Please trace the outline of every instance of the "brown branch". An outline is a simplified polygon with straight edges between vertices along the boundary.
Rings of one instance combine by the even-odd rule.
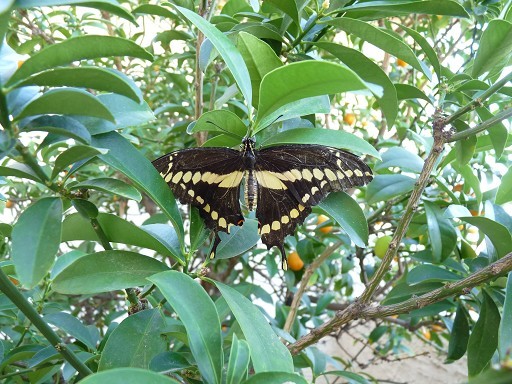
[[[385,317],[404,313],[408,313],[414,310],[422,308],[450,297],[469,293],[470,289],[494,278],[512,271],[512,252],[499,260],[464,279],[451,283],[447,283],[442,287],[425,294],[421,296],[412,298],[396,304],[384,306],[372,306],[368,304],[357,301],[349,305],[346,310],[338,312],[334,318],[317,328],[288,347],[292,354],[297,354],[302,350],[330,333],[334,330],[355,319],[385,318]]]

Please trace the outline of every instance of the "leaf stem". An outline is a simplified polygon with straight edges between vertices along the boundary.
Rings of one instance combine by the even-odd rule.
[[[509,108],[502,111],[491,118],[474,127],[465,130],[457,133],[450,137],[446,142],[453,142],[465,139],[471,136],[488,129],[499,122],[508,118],[512,116],[512,108]]]
[[[31,305],[28,301],[19,291],[4,272],[0,268],[0,289],[21,311],[32,323],[51,344],[63,357],[67,361],[84,377],[93,373],[67,346]]]

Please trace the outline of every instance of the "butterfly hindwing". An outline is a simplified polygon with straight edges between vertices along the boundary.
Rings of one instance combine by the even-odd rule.
[[[328,193],[366,184],[372,180],[371,169],[361,160],[357,156],[345,151],[329,147],[317,145],[284,145],[262,149],[256,152],[255,176],[258,183],[258,204],[256,215],[259,221],[262,238],[262,242],[269,247],[276,246],[281,250],[284,268],[286,261],[283,245],[285,236],[293,234],[297,225],[301,224],[311,211],[311,206],[316,205],[324,199]]]
[[[229,233],[230,229],[233,225],[241,225],[243,221],[239,200],[240,190],[240,185],[243,175],[242,156],[241,152],[226,148],[195,148],[177,151],[167,154],[154,161],[154,165],[181,203],[190,204],[198,208],[207,228],[215,233],[214,245],[210,257],[214,257],[216,248],[220,240],[217,233],[221,231]]]

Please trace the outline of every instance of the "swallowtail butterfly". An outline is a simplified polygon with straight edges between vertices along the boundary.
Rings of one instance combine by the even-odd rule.
[[[154,165],[181,203],[197,207],[206,226],[214,232],[214,243],[209,257],[214,258],[217,246],[220,242],[219,231],[230,233],[231,226],[241,226],[244,222],[239,199],[242,180],[245,179],[245,204],[250,211],[256,209],[256,216],[262,241],[269,249],[275,246],[281,251],[283,269],[287,270],[287,262],[284,247],[284,240],[287,235],[293,234],[297,225],[302,223],[311,212],[311,207],[319,203],[331,192],[364,185],[372,180],[372,171],[360,158],[349,152],[327,146],[296,144],[274,146],[255,150],[255,141],[250,138],[244,138],[240,151],[227,148],[195,148],[181,150],[167,154],[153,161]]]

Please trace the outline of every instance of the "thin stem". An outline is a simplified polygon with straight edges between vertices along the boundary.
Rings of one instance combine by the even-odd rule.
[[[9,112],[7,104],[6,96],[0,86],[0,122],[1,124],[7,132],[11,132],[12,131],[12,127],[11,122],[9,118]]]
[[[203,110],[203,85],[204,75],[200,67],[200,49],[202,44],[204,40],[204,34],[198,29],[196,44],[195,71],[195,79],[194,83],[195,97],[195,120],[197,121],[202,114]],[[207,2],[206,0],[201,0],[200,3],[198,13],[203,19],[207,13],[208,9]],[[199,147],[206,141],[207,137],[207,132],[199,132],[195,134],[196,139],[196,143]]]
[[[86,376],[93,373],[67,346],[45,321],[41,317],[38,313],[10,280],[6,274],[0,269],[0,289],[21,311],[32,323],[50,343],[63,357],[67,361],[82,375]]]
[[[296,316],[298,308],[301,302],[302,297],[305,291],[311,276],[317,268],[343,244],[343,242],[339,241],[322,251],[324,252],[310,264],[306,269],[302,277],[299,288],[294,297],[283,329],[286,333],[290,331]]]
[[[457,133],[450,137],[446,142],[453,142],[465,139],[471,136],[488,129],[495,124],[512,116],[512,108],[509,108],[502,111],[491,118],[474,127]]]

